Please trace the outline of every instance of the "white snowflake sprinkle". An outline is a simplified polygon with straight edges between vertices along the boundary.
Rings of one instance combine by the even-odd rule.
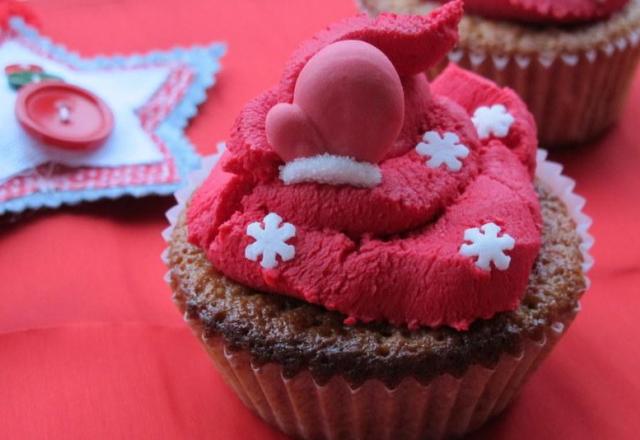
[[[286,241],[295,236],[296,232],[295,226],[289,223],[282,223],[283,219],[278,215],[274,213],[270,213],[263,218],[264,228],[262,226],[261,222],[254,222],[248,225],[246,233],[257,241],[245,247],[245,257],[252,261],[257,261],[259,256],[262,255],[261,266],[266,269],[272,269],[278,266],[278,262],[275,256],[279,256],[284,263],[294,258],[295,254],[295,247],[286,243]]]
[[[471,228],[466,230],[464,234],[464,240],[472,243],[470,244],[463,244],[460,248],[460,254],[466,257],[477,257],[476,266],[481,269],[487,271],[491,270],[491,261],[498,270],[507,270],[510,264],[511,257],[507,256],[504,251],[513,249],[515,245],[515,240],[506,233],[499,237],[498,233],[502,232],[500,227],[493,223],[487,223],[478,228]]]
[[[429,168],[436,168],[444,164],[452,171],[459,171],[462,167],[462,163],[459,159],[466,158],[469,154],[469,150],[465,145],[461,144],[458,136],[452,132],[445,132],[443,137],[436,131],[429,131],[424,134],[423,141],[418,144],[416,148],[417,154],[430,157],[426,164]]]
[[[490,107],[486,106],[481,106],[476,109],[472,118],[472,122],[476,128],[478,135],[480,139],[486,139],[492,136],[500,138],[506,137],[509,133],[511,126],[515,122],[515,118],[509,113],[504,105],[500,104],[495,104]]]

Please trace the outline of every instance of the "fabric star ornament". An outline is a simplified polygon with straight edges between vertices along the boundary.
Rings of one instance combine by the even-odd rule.
[[[225,49],[223,44],[172,50],[164,52],[156,51],[143,55],[83,58],[55,44],[17,17],[13,17],[0,32],[0,71],[11,65],[35,65],[69,83],[91,91],[108,105],[114,115],[114,129],[106,142],[97,149],[85,151],[67,151],[44,143],[26,133],[16,120],[14,106],[18,95],[6,80],[0,83],[0,181],[0,214],[45,206],[54,207],[107,197],[112,198],[124,195],[143,196],[151,194],[170,194],[176,190],[189,171],[199,165],[199,158],[182,132],[188,120],[197,113],[197,107],[205,98],[205,90],[212,85]]]

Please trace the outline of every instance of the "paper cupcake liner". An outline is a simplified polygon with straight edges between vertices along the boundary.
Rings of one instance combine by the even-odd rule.
[[[492,368],[474,364],[459,378],[445,373],[424,384],[411,377],[406,378],[392,389],[376,379],[371,379],[354,389],[342,376],[336,375],[326,383],[318,383],[307,369],[290,378],[286,378],[281,367],[278,363],[255,364],[250,353],[244,350],[234,351],[229,348],[221,336],[207,337],[198,319],[191,319],[185,314],[185,319],[204,346],[217,368],[245,405],[268,423],[293,436],[308,439],[435,439],[460,436],[478,428],[490,418],[502,412],[518,393],[527,379],[537,368],[568,328],[579,310],[580,306],[546,327],[540,340],[524,338],[520,354],[503,354]],[[577,226],[577,231],[582,239],[583,267],[586,274],[594,262],[588,252],[594,241],[587,231],[592,221],[581,211],[586,201],[572,192],[576,182],[562,174],[562,166],[546,160],[547,152],[541,149],[538,154],[537,176],[549,190],[565,203]],[[165,240],[169,241],[172,232],[193,191],[204,181],[219,159],[225,147],[221,145],[216,155],[206,158],[202,169],[189,177],[187,185],[175,195],[178,203],[166,213],[171,226],[162,233]],[[185,312],[185,304],[174,298],[181,311]],[[162,256],[166,263],[168,249]]]
[[[548,152],[543,149],[538,149],[537,158],[536,177],[545,184],[548,189],[565,204],[569,213],[576,225],[577,232],[581,239],[580,249],[583,257],[582,269],[588,282],[587,274],[594,264],[594,260],[590,253],[590,249],[594,246],[594,238],[589,234],[589,229],[592,224],[592,219],[582,211],[587,201],[584,197],[577,195],[574,191],[576,181],[562,174],[563,168],[561,164],[548,160]]]
[[[526,340],[519,356],[503,355],[493,369],[474,364],[461,378],[446,374],[437,377],[425,385],[411,377],[404,379],[398,386],[391,389],[378,380],[368,380],[355,389],[343,377],[335,376],[323,384],[318,384],[307,369],[292,378],[285,377],[279,364],[255,365],[247,351],[231,351],[221,337],[206,338],[198,321],[187,320],[226,381],[233,389],[246,406],[268,423],[284,432],[297,438],[312,439],[436,439],[461,436],[480,427],[490,418],[502,412],[517,394],[526,380],[537,368],[568,328],[578,310],[550,326],[540,341]]]
[[[505,54],[461,45],[449,54],[449,60],[466,69],[470,70],[516,91],[526,103],[538,126],[538,134],[541,146],[551,148],[588,142],[605,133],[618,119],[633,78],[633,74],[640,58],[640,28],[635,28],[609,42],[577,52]],[[416,0],[359,0],[358,4],[361,9],[374,15],[384,11],[406,12],[423,13],[424,3]],[[444,64],[433,72],[429,72],[430,76],[443,68]],[[480,41],[473,45],[481,45]]]

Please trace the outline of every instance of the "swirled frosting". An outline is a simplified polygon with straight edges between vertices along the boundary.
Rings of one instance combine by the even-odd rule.
[[[187,217],[190,241],[203,249],[214,267],[235,281],[262,291],[295,297],[347,315],[346,323],[384,321],[413,328],[421,326],[449,326],[463,331],[474,321],[516,308],[525,292],[529,274],[540,247],[541,224],[540,209],[532,183],[537,143],[535,125],[523,102],[512,92],[452,65],[430,85],[421,72],[438,62],[457,42],[457,24],[462,14],[462,1],[454,1],[424,17],[383,14],[375,19],[360,15],[332,25],[301,46],[290,59],[281,82],[246,105],[236,122],[228,147],[219,164],[191,199]],[[380,159],[363,156],[379,172],[381,179],[370,187],[311,181],[296,183],[284,182],[280,171],[296,157],[281,157],[267,137],[267,114],[279,104],[299,103],[296,90],[301,72],[323,49],[342,41],[367,43],[386,56],[396,70],[402,88],[404,113],[397,135]],[[377,130],[363,118],[349,118],[349,124],[336,123],[336,130]],[[380,94],[371,93],[371,103],[360,97],[358,112],[370,112],[377,107]],[[312,104],[327,112],[341,111],[332,100],[316,98]],[[316,126],[322,142],[346,137]],[[295,141],[296,128],[286,136],[276,137],[275,143]],[[352,158],[334,155],[329,167]],[[396,109],[398,101],[391,90],[388,101]],[[359,54],[368,48],[350,43]],[[309,141],[302,129],[299,142]],[[357,109],[347,106],[347,116]],[[299,153],[303,159],[313,153]]]
[[[627,4],[629,0],[465,0],[465,8],[466,12],[490,18],[545,24],[566,23],[576,23],[592,21],[603,19],[620,10]],[[439,0],[444,3],[450,0]]]

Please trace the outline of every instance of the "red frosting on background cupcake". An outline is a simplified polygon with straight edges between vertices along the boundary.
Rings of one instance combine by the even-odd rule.
[[[489,18],[512,20],[526,22],[551,24],[556,23],[574,23],[594,21],[606,18],[626,5],[629,0],[465,0],[465,12],[475,14]],[[439,0],[444,3],[450,0]]]
[[[192,197],[188,212],[189,240],[205,250],[214,267],[232,279],[259,290],[288,295],[346,314],[348,323],[382,321],[414,328],[421,326],[449,326],[463,331],[475,320],[516,308],[525,292],[529,274],[540,247],[541,217],[537,198],[532,183],[537,143],[535,125],[523,102],[512,92],[452,65],[431,85],[421,72],[438,62],[457,42],[457,26],[462,14],[461,1],[452,2],[425,17],[384,14],[374,19],[361,15],[333,25],[306,43],[291,57],[281,83],[249,103],[240,115],[221,163]],[[370,188],[309,182],[286,185],[278,175],[284,162],[267,139],[265,124],[268,112],[278,103],[293,103],[297,80],[304,66],[325,47],[342,40],[364,41],[376,47],[392,62],[400,78],[404,95],[404,120],[399,135],[382,160],[375,165],[383,176],[379,184]],[[480,257],[461,252],[469,243],[468,231],[491,223],[500,230],[499,237],[511,237],[515,244],[504,252],[510,259],[507,265],[493,261],[488,267],[480,268]],[[277,214],[288,229],[281,244],[291,248],[286,257],[278,254],[274,266],[265,269],[258,258],[250,258],[248,248],[257,241],[248,231],[265,227],[269,214]],[[418,147],[427,132],[467,148],[456,170],[447,164],[427,165],[427,158]],[[488,109],[497,104],[508,114],[511,122],[507,132],[478,135],[483,131],[471,120],[478,107]]]

